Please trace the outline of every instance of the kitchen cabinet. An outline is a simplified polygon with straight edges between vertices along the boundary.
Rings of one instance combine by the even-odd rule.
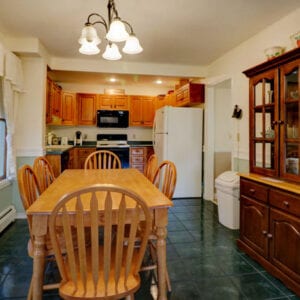
[[[79,148],[75,148],[74,151],[74,168],[77,169],[84,169],[84,165],[85,161],[89,154],[94,153],[92,152],[96,151],[96,148],[87,148],[81,147]]]
[[[77,94],[64,91],[62,93],[62,103],[61,108],[62,106],[61,120],[61,124],[64,125],[76,125],[77,121],[76,114],[77,113],[76,106],[76,95]]]
[[[175,105],[178,106],[190,106],[200,104],[205,102],[205,84],[188,83],[184,85],[175,90]]]
[[[69,169],[74,169],[75,165],[75,148],[70,148],[68,152],[69,152],[68,168]]]
[[[97,110],[129,110],[129,100],[127,95],[112,95],[100,94],[102,95],[98,95],[97,106]]]
[[[168,105],[168,99],[167,95],[159,95],[155,97],[155,110],[156,110],[167,105]]]
[[[55,177],[58,177],[64,170],[68,168],[69,164],[69,151],[71,150],[67,150],[65,151],[60,152],[62,153],[52,154],[48,154],[47,153],[46,158],[52,166]]]
[[[130,125],[133,126],[143,126],[152,127],[155,113],[155,108],[154,103],[155,97],[149,96],[145,96],[133,95],[128,97],[130,97]]]
[[[140,172],[144,173],[145,167],[149,157],[154,153],[152,145],[151,147],[147,146],[148,147],[130,147],[130,167],[138,169]]]
[[[268,179],[262,176],[256,175],[245,175],[241,174],[240,197],[240,237],[238,241],[239,247],[257,261],[273,275],[281,280],[291,289],[300,296],[300,199],[299,188],[297,184],[287,183],[281,180],[279,185],[275,180],[270,186]]]
[[[46,122],[49,124],[60,124],[61,122],[61,95],[62,91],[61,87],[54,82],[49,78],[47,78],[46,105]]]
[[[78,93],[77,96],[78,117],[77,124],[80,125],[96,125],[96,107],[97,95],[95,94],[88,94]]]
[[[299,164],[300,148],[300,130],[299,125],[300,103],[300,48],[298,48],[243,72],[249,77],[249,106],[250,130],[249,134],[250,154],[250,171],[268,176],[276,177],[297,182],[300,182]]]

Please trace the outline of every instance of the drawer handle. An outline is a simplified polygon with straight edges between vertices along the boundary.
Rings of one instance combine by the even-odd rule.
[[[287,201],[283,201],[284,206],[289,207],[289,202]]]
[[[251,188],[250,190],[249,188],[249,192],[252,194],[256,193],[255,192],[255,189]]]

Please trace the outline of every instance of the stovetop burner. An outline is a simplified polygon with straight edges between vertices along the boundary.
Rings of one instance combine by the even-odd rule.
[[[125,148],[129,147],[129,146],[127,142],[127,134],[97,134],[97,140],[96,147],[107,148],[115,147],[118,148]]]

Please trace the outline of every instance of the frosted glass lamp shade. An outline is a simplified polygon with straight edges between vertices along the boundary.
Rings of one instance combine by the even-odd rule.
[[[85,25],[83,29],[80,37],[78,41],[81,45],[88,42],[89,43],[93,43],[96,45],[100,44],[101,42],[100,38],[98,36],[96,29],[91,25]]]
[[[118,60],[122,58],[122,56],[119,51],[118,46],[116,44],[112,43],[113,44],[108,44],[106,47],[106,49],[102,56],[104,59],[111,60]]]
[[[122,50],[124,53],[131,54],[137,54],[143,51],[143,49],[140,44],[138,38],[134,35],[130,35],[126,41],[125,45]]]
[[[106,36],[107,39],[112,42],[122,42],[126,40],[129,36],[128,32],[126,30],[125,25],[120,19],[116,18],[117,19],[114,19],[110,25],[109,30]]]
[[[82,44],[79,50],[80,53],[87,55],[95,55],[99,53],[100,51],[100,50],[97,45],[92,42],[86,42]]]

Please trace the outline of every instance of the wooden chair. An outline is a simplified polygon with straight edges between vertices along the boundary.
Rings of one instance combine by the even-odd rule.
[[[49,229],[57,263],[62,279],[59,289],[60,296],[65,299],[120,299],[126,297],[126,299],[134,299],[134,294],[140,286],[140,279],[139,272],[148,241],[151,223],[151,217],[147,205],[140,196],[124,188],[113,185],[96,184],[92,186],[83,188],[63,196],[52,211],[49,221]],[[55,231],[61,227],[67,246],[67,255],[63,256]],[[144,218],[145,228],[138,247],[135,245],[139,224]],[[77,241],[78,247],[74,248],[70,233],[72,225],[77,231]],[[86,244],[85,227],[90,228],[90,242]],[[124,233],[125,225],[130,227],[129,236],[125,237]]]
[[[176,167],[174,163],[166,160],[161,163],[158,167],[155,173],[152,181],[155,186],[160,189],[162,193],[171,200],[173,196],[175,190],[177,178],[177,172]],[[142,267],[140,271],[157,270],[157,265],[156,244],[157,238],[156,233],[152,231],[149,236],[149,249],[152,260],[152,264]],[[167,287],[169,292],[171,292],[171,283],[169,277],[168,271],[166,271],[166,281]],[[154,226],[151,227],[154,228]]]
[[[84,169],[114,169],[121,168],[121,162],[118,156],[114,153],[110,151],[106,150],[99,150],[92,153],[86,158],[84,166]]]
[[[55,179],[54,173],[51,165],[48,160],[45,157],[41,156],[39,157],[38,157],[34,160],[33,169],[37,177],[41,193],[50,186],[50,185]]]
[[[18,183],[19,191],[23,206],[25,211],[34,203],[41,193],[37,178],[32,168],[28,165],[25,165],[18,169]],[[27,245],[28,255],[33,258],[33,241],[31,231],[32,226],[32,222],[31,218],[27,215],[28,226],[29,228],[30,238]],[[46,257],[53,260],[53,251],[49,235],[46,241]],[[45,290],[53,289],[57,289],[59,284],[52,284],[44,285],[43,288]],[[29,288],[28,295],[27,299],[32,299],[32,280]]]
[[[156,154],[152,154],[147,161],[147,162],[144,174],[152,183],[153,181],[153,179],[158,166],[158,160]]]
[[[176,167],[174,163],[166,160],[161,163],[158,167],[155,173],[152,181],[154,185],[160,189],[162,193],[171,200],[172,200],[173,195],[175,190],[177,178],[177,172]]]

